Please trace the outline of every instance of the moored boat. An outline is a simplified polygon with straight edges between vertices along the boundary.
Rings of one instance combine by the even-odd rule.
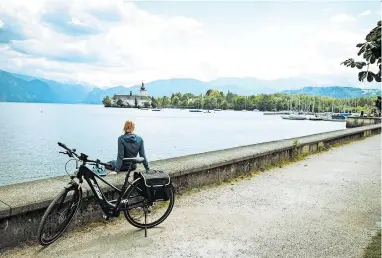
[[[293,114],[289,115],[290,119],[293,120],[305,120],[308,118],[304,115],[296,114]]]
[[[290,120],[290,118],[291,120],[290,115],[281,115],[281,118],[284,119]]]
[[[314,116],[313,117],[309,117],[308,119],[314,121],[321,121],[324,119],[322,117]]]
[[[289,115],[281,115],[281,118],[289,120],[306,120],[307,118],[307,116],[300,114],[293,114]]]

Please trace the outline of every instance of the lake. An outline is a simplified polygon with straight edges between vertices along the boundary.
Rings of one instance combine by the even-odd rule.
[[[278,115],[264,115],[260,112],[226,111],[211,113],[192,113],[187,110],[165,109],[159,112],[134,109],[105,108],[101,105],[37,104],[33,103],[0,103],[0,185],[16,183],[61,175],[65,175],[64,166],[69,157],[57,153],[63,150],[57,145],[58,141],[65,143],[70,148],[76,148],[78,153],[82,152],[88,155],[90,159],[98,158],[105,162],[116,159],[117,149],[117,139],[121,134],[125,120],[132,119],[136,124],[136,133],[144,138],[147,157],[149,161],[251,144],[307,135],[323,132],[345,129],[345,123],[317,121],[300,121],[284,120]]]

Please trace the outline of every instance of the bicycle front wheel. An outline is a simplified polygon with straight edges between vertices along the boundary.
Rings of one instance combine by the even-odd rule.
[[[60,193],[52,202],[49,206],[44,214],[40,223],[37,236],[38,236],[38,240],[41,245],[48,245],[56,241],[67,228],[72,220],[75,214],[78,209],[82,196],[82,190],[74,185],[67,188],[63,189]]]
[[[127,192],[124,199],[126,198],[127,202],[124,211],[123,209],[124,215],[128,222],[134,226],[141,229],[154,227],[160,224],[168,217],[172,210],[174,205],[175,199],[175,190],[171,183],[169,200],[165,201],[157,201],[150,203],[146,198],[139,194],[139,187],[137,183],[134,183]],[[147,216],[145,221],[145,219],[145,210],[146,208]]]

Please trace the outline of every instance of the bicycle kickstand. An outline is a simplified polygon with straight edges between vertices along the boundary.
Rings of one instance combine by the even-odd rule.
[[[147,237],[147,207],[144,207],[145,222],[145,237]]]

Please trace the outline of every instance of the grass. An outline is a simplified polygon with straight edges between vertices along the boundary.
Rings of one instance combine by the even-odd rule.
[[[379,230],[377,234],[374,236],[372,238],[368,245],[364,251],[364,253],[363,257],[366,258],[380,258],[381,256],[381,230]]]

